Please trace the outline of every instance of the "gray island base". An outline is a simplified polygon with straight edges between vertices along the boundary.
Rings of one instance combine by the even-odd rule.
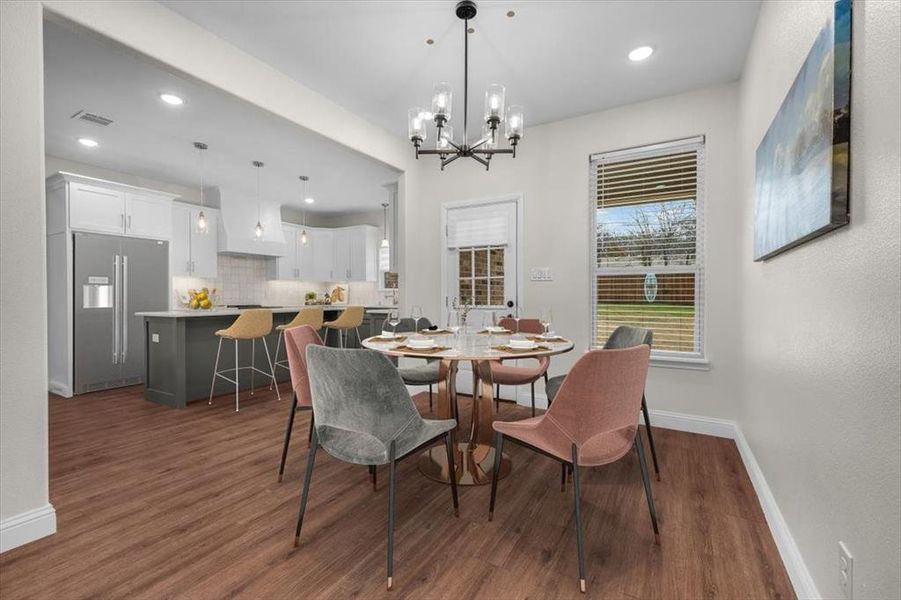
[[[159,404],[182,408],[190,402],[208,399],[219,338],[214,333],[231,325],[240,311],[222,309],[210,311],[188,311],[184,310],[138,313],[144,320],[145,368],[145,399]],[[389,307],[367,307],[360,335],[364,339],[379,332]],[[290,322],[302,307],[273,308],[273,331],[266,339],[270,354],[274,358],[277,340],[276,326]],[[224,340],[220,360],[220,370],[235,367],[234,340]],[[250,366],[252,344],[249,340],[238,342],[238,358],[241,367]],[[268,370],[268,364],[263,344],[258,340],[255,346],[254,362],[259,369]],[[217,379],[214,395],[234,393],[234,385],[222,379]],[[249,390],[251,385],[251,370],[240,372],[239,380],[240,390]],[[344,307],[325,306],[325,320],[329,321],[337,317]],[[258,372],[254,377],[255,388],[268,390],[269,380]],[[288,370],[276,367],[276,379],[281,382],[290,380]],[[329,335],[328,346],[339,346],[337,331]],[[348,337],[348,347],[360,347],[352,332]],[[283,345],[280,351],[281,360],[287,359]],[[325,330],[320,330],[320,336],[325,337]]]

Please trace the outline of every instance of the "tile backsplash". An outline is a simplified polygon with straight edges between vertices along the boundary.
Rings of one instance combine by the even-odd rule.
[[[177,308],[181,304],[177,298],[187,296],[187,290],[205,287],[217,290],[216,302],[220,305],[255,304],[278,306],[303,305],[306,292],[315,292],[319,297],[332,288],[334,284],[279,280],[274,279],[276,270],[274,258],[253,256],[220,254],[218,258],[218,276],[214,279],[205,279],[190,277],[174,277],[172,281],[173,293],[170,306]],[[341,283],[347,291],[348,302],[353,304],[374,305],[391,304],[394,297],[392,293],[378,290],[375,283],[365,282]]]

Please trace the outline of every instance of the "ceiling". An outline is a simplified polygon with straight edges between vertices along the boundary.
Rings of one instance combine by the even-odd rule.
[[[759,0],[601,1],[481,1],[470,43],[470,118],[480,118],[486,84],[496,82],[506,85],[507,103],[524,105],[526,125],[544,123],[738,79],[757,19]],[[411,106],[429,107],[432,85],[443,80],[452,84],[457,122],[462,108],[463,70],[463,25],[452,12],[457,0],[419,1],[306,1],[302,2],[203,0],[162,0],[165,5],[332,100],[396,134],[406,136],[406,113]],[[652,45],[657,51],[644,63],[631,63],[627,52],[641,45]]]
[[[107,39],[103,39],[50,22],[44,22],[45,77],[45,141],[47,154],[139,176],[189,186],[199,185],[199,159],[192,143],[201,140],[210,146],[204,155],[206,185],[226,188],[253,195],[256,188],[256,169],[250,164],[254,160],[263,160],[262,179],[263,198],[276,200],[293,207],[302,207],[299,174],[310,176],[308,191],[317,201],[309,210],[327,213],[347,211],[379,210],[387,195],[383,185],[398,180],[396,170],[207,85],[169,71],[153,61]],[[106,127],[70,118],[80,109],[112,119],[114,123]],[[158,98],[161,92],[173,92],[186,100],[179,108],[166,105]],[[86,149],[75,140],[85,136],[100,142],[97,148]]]

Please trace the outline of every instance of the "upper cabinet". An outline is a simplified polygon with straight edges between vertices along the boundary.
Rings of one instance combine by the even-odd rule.
[[[206,232],[202,232],[196,227],[201,207],[177,202],[172,204],[171,219],[170,270],[171,276],[190,276],[204,278],[216,278],[218,274],[218,231],[219,211],[206,207],[202,210],[207,222]]]
[[[167,239],[171,237],[171,199],[163,198],[150,194],[125,191],[125,234],[138,237]]]
[[[285,256],[278,259],[278,279],[295,279],[310,282],[359,281],[375,281],[377,277],[377,228],[368,225],[333,229],[306,227],[307,237],[306,245],[301,242],[302,228],[293,224],[283,223],[284,232],[288,250]]]
[[[65,225],[74,230],[156,239],[170,239],[172,232],[171,212],[172,201],[175,195],[71,174],[61,174],[50,180],[57,179],[50,186],[61,186],[68,191],[64,196],[67,202],[48,197],[48,224],[55,230],[65,229]]]

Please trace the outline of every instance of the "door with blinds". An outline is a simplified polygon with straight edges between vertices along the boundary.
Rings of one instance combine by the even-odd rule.
[[[484,322],[486,313],[493,311],[500,317],[510,313],[518,301],[518,204],[516,199],[510,199],[445,208],[445,277],[446,305],[442,319],[446,324],[449,310],[456,298],[458,303],[474,306],[469,313],[468,324],[480,327]]]
[[[592,211],[594,215],[592,258],[594,266],[593,287],[593,345],[601,348],[611,332],[621,324],[653,329],[654,355],[660,358],[694,359],[703,358],[703,207],[704,138],[690,139],[595,155],[590,161]]]

